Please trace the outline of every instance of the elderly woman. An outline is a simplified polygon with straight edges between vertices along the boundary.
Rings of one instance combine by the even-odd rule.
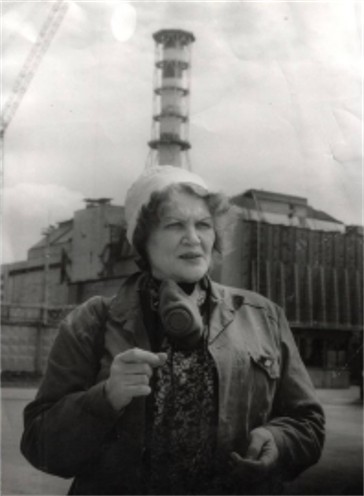
[[[324,416],[281,309],[265,298],[249,291],[221,286],[209,278],[214,251],[221,251],[224,220],[229,206],[220,195],[211,192],[201,178],[191,172],[170,166],[159,166],[147,170],[128,191],[125,208],[128,238],[138,253],[141,271],[127,279],[116,296],[110,299],[95,296],[77,308],[62,323],[51,353],[47,370],[35,400],[26,407],[24,414],[25,427],[21,445],[23,454],[37,468],[62,477],[74,477],[70,494],[277,494],[282,488],[282,482],[293,478],[320,458],[324,437]]]

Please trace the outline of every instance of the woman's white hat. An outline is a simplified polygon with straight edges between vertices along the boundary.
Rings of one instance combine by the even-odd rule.
[[[154,166],[146,169],[132,185],[127,192],[125,203],[125,217],[127,224],[127,238],[130,244],[131,244],[141,208],[149,202],[152,193],[156,192],[160,192],[169,186],[173,184],[187,183],[197,185],[209,192],[209,188],[200,176],[185,169],[179,167],[168,165],[162,166]]]

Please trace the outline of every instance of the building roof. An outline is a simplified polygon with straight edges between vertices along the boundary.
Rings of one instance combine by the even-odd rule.
[[[245,192],[230,198],[233,204],[245,209],[255,211],[262,208],[261,202],[271,202],[282,203],[291,206],[299,206],[306,209],[308,219],[312,219],[339,224],[344,224],[330,215],[320,210],[315,209],[309,205],[307,199],[302,197],[291,195],[261,190],[251,189]],[[269,213],[268,209],[266,212]]]
[[[280,193],[272,192],[263,190],[251,189],[243,193],[242,196],[256,200],[264,200],[273,201],[281,203],[286,203],[299,205],[306,206],[307,204],[307,199],[302,197]]]
[[[312,207],[309,206],[308,209],[310,213],[309,217],[311,217],[317,220],[319,220],[336,223],[339,224],[343,224],[342,222],[336,219],[330,215],[320,210],[317,210]]]
[[[49,238],[48,242],[52,245],[52,244],[61,243],[66,241],[65,236],[72,230],[73,224],[73,218],[65,221],[60,222],[57,226],[49,230],[49,235],[48,233]],[[45,246],[47,242],[45,231],[42,239],[28,249],[30,250],[41,248]]]

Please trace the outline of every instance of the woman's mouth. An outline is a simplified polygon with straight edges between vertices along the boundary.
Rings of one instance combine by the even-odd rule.
[[[184,260],[195,260],[200,258],[203,256],[199,253],[195,253],[191,252],[190,253],[186,253],[179,256],[179,258],[183,259]]]

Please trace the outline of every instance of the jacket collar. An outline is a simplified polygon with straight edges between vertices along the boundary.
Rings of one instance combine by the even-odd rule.
[[[228,325],[234,318],[235,312],[243,303],[243,297],[237,299],[228,292],[226,287],[215,282],[210,279],[211,297],[211,310],[209,336],[209,344],[215,341]]]
[[[122,284],[112,302],[109,309],[109,314],[110,318],[119,324],[121,324],[126,331],[135,332],[135,324],[137,317],[141,317],[140,298],[139,291],[146,275],[143,273],[137,272],[126,279]]]
[[[110,305],[109,314],[111,319],[122,325],[124,330],[135,333],[137,328],[136,323],[141,320],[142,314],[140,304],[140,291],[148,274],[141,272],[137,272],[131,276],[124,282]],[[225,287],[213,281],[207,276],[207,282],[210,288],[211,310],[209,343],[212,343],[227,326],[233,320],[236,309],[242,305],[243,301],[243,297],[228,294]]]

